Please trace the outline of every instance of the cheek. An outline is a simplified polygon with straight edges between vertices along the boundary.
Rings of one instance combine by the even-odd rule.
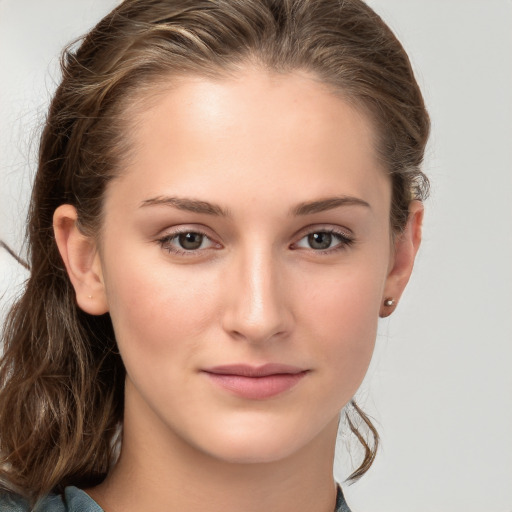
[[[347,396],[351,396],[359,386],[367,370],[374,348],[378,323],[378,317],[385,273],[383,268],[375,267],[375,272],[371,272],[371,267],[365,266],[345,273],[340,272],[306,290],[304,295],[308,298],[304,303],[301,315],[307,322],[308,337],[316,341],[310,346],[315,353],[315,358],[321,361],[324,367],[328,369],[333,388],[346,390]]]
[[[169,352],[174,353],[197,343],[208,322],[212,309],[215,305],[214,296],[208,292],[210,287],[206,276],[202,279],[192,275],[192,268],[183,267],[173,272],[170,266],[164,261],[160,264],[154,262],[150,267],[137,265],[136,258],[132,257],[129,262],[118,261],[106,280],[106,286],[111,316],[119,347],[124,357],[138,357],[147,359],[152,358],[156,359]]]

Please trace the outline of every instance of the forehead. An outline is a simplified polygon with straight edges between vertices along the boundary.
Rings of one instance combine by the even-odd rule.
[[[340,96],[333,93],[313,75],[299,71],[281,74],[250,67],[229,78],[216,79],[193,76],[181,77],[152,97],[145,108],[137,108],[130,122],[129,136],[134,150],[119,177],[112,185],[106,197],[119,187],[126,187],[125,196],[152,197],[166,193],[190,195],[192,190],[197,197],[215,194],[217,201],[244,202],[250,197],[264,196],[268,202],[272,196],[281,196],[282,202],[291,197],[298,202],[308,200],[310,195],[331,196],[335,185],[339,193],[360,196],[366,200],[388,202],[390,184],[376,157],[373,127],[369,119]]]

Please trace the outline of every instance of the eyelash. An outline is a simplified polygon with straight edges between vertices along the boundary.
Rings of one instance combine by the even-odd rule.
[[[220,244],[215,242],[203,231],[199,229],[182,229],[166,235],[156,240],[161,248],[172,254],[189,257],[197,256],[200,251],[209,250],[212,246],[205,249],[181,249],[171,244],[173,240],[177,239],[180,235],[193,234],[200,235],[211,242],[211,244],[219,246],[214,248],[221,248]],[[296,242],[289,247],[293,250],[303,249],[297,246],[298,243],[309,236],[319,234],[325,234],[330,235],[337,239],[339,243],[333,247],[325,249],[314,249],[310,247],[309,249],[316,254],[332,254],[341,250],[344,250],[354,244],[355,238],[348,236],[345,232],[334,229],[324,229],[320,228],[306,233]]]

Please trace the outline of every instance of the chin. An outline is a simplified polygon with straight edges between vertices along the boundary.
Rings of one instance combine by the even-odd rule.
[[[277,462],[285,459],[297,452],[298,446],[290,446],[285,444],[277,445],[274,443],[267,443],[263,445],[256,442],[251,444],[251,440],[246,440],[242,443],[230,443],[226,446],[218,446],[209,453],[217,459],[232,464],[263,464]]]
[[[203,438],[200,449],[216,459],[235,464],[261,464],[277,462],[292,457],[300,452],[316,445],[326,439],[332,438],[332,444],[336,439],[338,419],[334,423],[334,428],[327,431],[317,431],[313,429],[299,429],[296,425],[254,424],[249,428],[234,427],[230,428],[225,428],[216,432],[209,432],[208,439]]]

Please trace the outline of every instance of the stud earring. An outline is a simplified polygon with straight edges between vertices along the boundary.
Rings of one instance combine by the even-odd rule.
[[[395,306],[396,304],[396,303],[395,299],[391,298],[386,298],[384,301],[384,306],[389,307]]]

